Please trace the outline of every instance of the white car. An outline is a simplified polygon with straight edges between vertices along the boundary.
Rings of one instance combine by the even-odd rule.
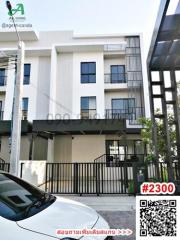
[[[109,225],[96,211],[80,203],[63,198],[54,196],[46,193],[34,186],[26,182],[21,179],[7,173],[0,171],[0,239],[5,240],[49,240],[58,239],[71,240],[75,239],[88,240],[98,240],[111,239],[111,237],[105,236],[81,236],[57,235],[57,230],[68,229],[109,229]]]

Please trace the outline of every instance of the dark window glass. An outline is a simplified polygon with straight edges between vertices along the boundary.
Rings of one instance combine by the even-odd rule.
[[[2,101],[0,101],[0,120],[3,120],[3,114],[2,105]]]
[[[4,86],[6,82],[5,81],[6,76],[5,75],[5,68],[0,68],[0,86]]]
[[[38,213],[48,207],[54,202],[56,198],[55,197],[45,193],[37,188],[24,181],[23,180],[9,174],[5,173],[0,173],[0,216],[13,221],[19,221],[25,219]],[[31,196],[32,197],[27,197],[27,196]]]
[[[23,98],[22,101],[22,110],[24,111],[28,111],[28,98]]]
[[[96,83],[96,63],[94,62],[82,62],[81,65],[81,83]]]
[[[135,108],[135,99],[131,98],[133,99],[112,99],[112,118],[123,118],[127,119],[134,118]]]
[[[114,83],[122,82],[126,82],[125,73],[125,65],[111,65],[111,82]]]
[[[31,65],[29,64],[24,64],[24,78],[23,83],[24,85],[28,85],[30,82],[30,75]]]
[[[95,118],[96,114],[96,97],[81,97],[81,118]]]

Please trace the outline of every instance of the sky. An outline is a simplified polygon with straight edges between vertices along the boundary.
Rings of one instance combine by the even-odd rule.
[[[17,3],[24,3],[26,23],[31,23],[36,31],[49,30],[72,30],[78,34],[89,34],[134,33],[143,33],[144,39],[145,54],[147,54],[154,26],[158,11],[160,0],[44,0],[10,0],[12,6],[16,6]],[[4,22],[9,23],[5,0],[0,0],[0,28]],[[176,4],[178,0],[171,0],[172,3]]]

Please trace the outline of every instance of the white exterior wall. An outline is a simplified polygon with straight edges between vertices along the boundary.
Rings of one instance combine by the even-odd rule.
[[[49,102],[51,101],[50,96],[50,77],[51,61],[50,57],[39,57],[39,61],[38,76],[38,80],[36,84],[37,88],[36,109],[36,119],[46,119],[48,118],[49,108]]]
[[[99,52],[93,53],[85,52],[87,53],[74,53],[73,62],[73,114],[74,118],[80,118],[80,105],[81,105],[80,101],[81,97],[96,96],[96,105],[97,113],[102,119],[104,116],[104,63],[103,52]],[[81,84],[81,74],[80,67],[81,62],[96,62],[96,83],[89,84]]]
[[[56,115],[55,117],[60,119],[60,118],[64,119],[65,118],[72,118],[72,113],[73,93],[73,53],[59,53],[57,57],[57,73],[56,92]]]
[[[98,157],[104,154],[105,154],[105,135],[75,135],[73,136],[72,145],[72,161],[75,162],[92,162]]]

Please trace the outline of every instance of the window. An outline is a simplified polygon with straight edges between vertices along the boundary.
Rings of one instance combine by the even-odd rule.
[[[111,83],[124,83],[126,82],[125,73],[125,65],[111,65]]]
[[[28,85],[30,82],[30,75],[31,65],[29,64],[24,64],[24,76],[23,83],[24,85]]]
[[[5,72],[5,68],[0,68],[0,86],[5,86],[6,82],[5,80],[6,80]]]
[[[0,101],[0,120],[3,120],[3,116],[2,105],[2,101]]]
[[[96,63],[94,62],[82,62],[81,65],[81,83],[96,83]]]
[[[81,118],[86,119],[95,118],[96,116],[96,97],[81,97]]]
[[[14,176],[10,175],[6,173],[0,173],[0,208],[0,216],[6,219],[13,221],[18,221],[23,220],[37,214],[47,208],[56,201],[56,197],[53,196],[48,194],[45,195],[45,193],[32,185]],[[37,207],[36,203],[39,203],[38,207]],[[29,196],[31,197],[27,197],[27,195]]]
[[[125,99],[121,98],[123,99],[112,99],[112,118],[123,118],[128,119],[133,118],[134,120],[135,106],[135,99],[133,98]]]
[[[27,120],[28,108],[28,98],[23,98],[22,101],[22,118],[23,120]]]

